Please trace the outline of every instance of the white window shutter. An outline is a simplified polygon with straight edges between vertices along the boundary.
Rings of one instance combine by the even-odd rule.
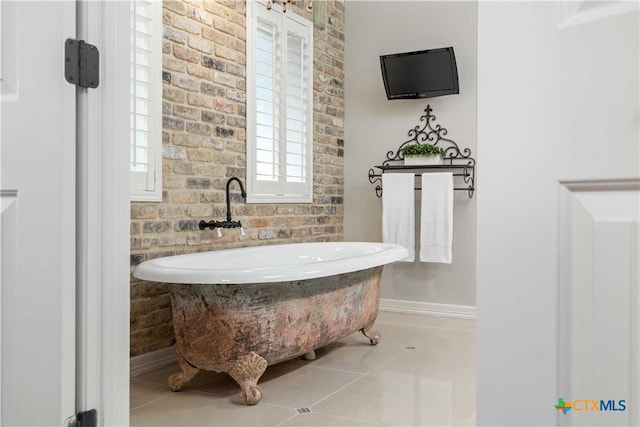
[[[251,98],[255,103],[255,130],[253,134],[255,145],[252,150],[254,157],[251,165],[255,167],[253,181],[253,189],[257,192],[265,194],[275,194],[279,191],[282,174],[281,153],[281,136],[282,130],[281,125],[280,102],[282,91],[280,77],[282,73],[280,52],[282,43],[281,34],[278,24],[263,18],[257,18],[257,36],[255,40],[255,96]]]
[[[161,110],[162,96],[162,2],[147,0],[133,0],[131,4],[131,46],[130,69],[130,154],[131,188],[131,199],[138,201],[160,201],[162,197],[162,114]]]
[[[309,44],[310,29],[292,19],[286,20],[287,44],[286,75],[284,79],[286,92],[284,114],[286,149],[284,160],[286,175],[284,182],[284,194],[293,194],[308,195],[310,190],[312,154],[311,145],[313,123],[312,112],[312,66],[313,46]]]
[[[313,83],[313,44],[312,40],[313,26],[311,22],[289,11],[284,15],[276,5],[269,12],[263,4],[249,1],[247,11],[247,183],[248,202],[312,202],[312,159],[313,113],[312,109]]]

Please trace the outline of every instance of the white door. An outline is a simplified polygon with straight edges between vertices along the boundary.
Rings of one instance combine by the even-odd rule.
[[[64,76],[64,40],[75,35],[76,18],[75,2],[19,2],[1,1],[2,62],[1,141],[1,174],[0,187],[6,195],[12,195],[11,207],[3,211],[2,278],[2,359],[2,425],[62,425],[66,418],[74,414],[75,404],[75,132],[75,87],[66,82]],[[11,233],[16,237],[5,240],[5,233]]]
[[[639,347],[640,203],[639,10],[637,2],[558,1],[554,2],[479,2],[478,49],[478,151],[477,342],[477,425],[639,425]]]

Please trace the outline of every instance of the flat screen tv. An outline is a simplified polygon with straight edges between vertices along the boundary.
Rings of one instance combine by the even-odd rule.
[[[456,62],[453,47],[442,48],[380,56],[382,74],[386,93],[388,100],[401,99],[427,98],[459,93],[459,88]]]

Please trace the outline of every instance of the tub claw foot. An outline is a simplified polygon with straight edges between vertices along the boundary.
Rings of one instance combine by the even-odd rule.
[[[371,345],[373,346],[377,345],[380,341],[380,336],[379,332],[372,330],[373,324],[374,323],[372,323],[361,329],[360,330],[361,333],[368,338],[369,338]]]
[[[191,365],[187,362],[178,354],[178,364],[182,371],[182,372],[172,374],[168,378],[168,384],[171,390],[175,392],[180,391],[183,385],[190,381],[200,370]]]
[[[261,390],[257,383],[267,367],[267,361],[256,353],[252,352],[236,361],[232,367],[228,372],[231,377],[240,385],[243,399],[247,405],[255,405],[261,400],[262,394]]]

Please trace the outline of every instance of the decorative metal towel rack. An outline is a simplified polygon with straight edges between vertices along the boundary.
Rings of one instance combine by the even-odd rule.
[[[471,151],[468,147],[461,151],[457,144],[453,141],[444,137],[447,133],[446,129],[435,123],[436,118],[432,113],[432,108],[428,104],[424,113],[419,120],[425,122],[421,129],[419,124],[407,132],[410,139],[402,143],[395,152],[391,151],[387,152],[386,159],[382,164],[373,167],[381,170],[381,173],[376,174],[373,168],[369,169],[368,175],[370,183],[376,184],[375,190],[377,197],[382,197],[382,174],[388,171],[414,171],[433,172],[445,170],[454,170],[453,176],[462,178],[467,187],[454,187],[454,190],[465,190],[472,199],[475,188],[475,160],[471,155]],[[430,144],[439,146],[444,150],[443,165],[403,165],[404,157],[400,149],[409,144]],[[416,177],[422,175],[415,172]]]

